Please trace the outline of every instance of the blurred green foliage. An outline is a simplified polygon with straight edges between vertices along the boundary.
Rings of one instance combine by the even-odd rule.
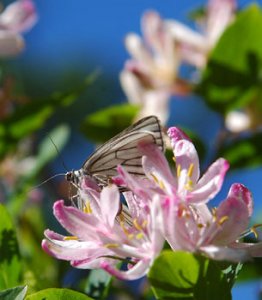
[[[256,104],[262,116],[262,100],[261,96],[262,70],[262,42],[261,38],[262,26],[262,13],[260,7],[254,4],[239,13],[232,25],[227,28],[211,53],[209,57],[208,64],[203,72],[201,85],[197,88],[200,95],[204,97],[206,103],[215,110],[224,114],[230,110],[244,107],[249,103],[257,99]]]

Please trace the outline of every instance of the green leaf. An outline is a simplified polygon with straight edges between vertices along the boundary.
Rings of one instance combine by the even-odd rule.
[[[243,107],[255,100],[259,102],[262,100],[261,88],[262,76],[261,78],[262,64],[262,41],[261,37],[262,25],[262,13],[259,7],[255,5],[251,5],[250,7],[243,11],[237,16],[235,21],[224,33],[213,50],[210,54],[208,63],[203,73],[202,80],[198,92],[202,95],[209,106],[218,111],[224,113],[230,110]]]
[[[27,300],[69,300],[67,299],[74,300],[84,300],[93,299],[83,294],[72,290],[67,289],[49,288],[51,289],[46,289],[33,294],[27,296],[26,299]]]
[[[0,299],[3,300],[23,300],[25,297],[27,291],[27,287],[25,286],[19,286],[17,287],[16,287],[2,291],[0,291]]]
[[[161,255],[156,259],[148,275],[149,280],[152,286],[157,299],[190,299],[194,300],[225,299],[223,300],[231,299],[230,289],[227,283],[224,275],[214,262],[210,261],[206,258],[194,255],[190,253],[178,251],[175,252],[171,251],[163,251]]]
[[[238,282],[254,280],[258,280],[261,279],[262,275],[262,258],[253,258],[253,261],[249,262],[247,262],[244,264],[242,269],[237,279],[238,281]]]
[[[99,269],[95,270],[92,270],[89,275],[87,284],[85,287],[85,292],[91,297],[95,299],[106,299],[112,278],[113,277],[103,270]]]
[[[231,141],[229,144],[220,149],[218,156],[221,156],[227,159],[230,163],[231,169],[254,167],[258,166],[262,164],[262,155],[261,157],[262,149],[262,133],[258,133],[248,138],[236,140]]]
[[[104,142],[111,138],[123,130],[131,124],[138,111],[139,108],[136,106],[128,104],[123,104],[119,105],[115,105],[87,116],[81,126],[81,130],[85,135],[89,139],[97,143]]]
[[[21,281],[21,264],[19,251],[18,244],[15,231],[10,217],[6,209],[3,205],[0,205],[0,220],[1,218],[0,227],[0,254],[1,252],[0,259],[0,289],[4,289],[12,287],[18,285]]]

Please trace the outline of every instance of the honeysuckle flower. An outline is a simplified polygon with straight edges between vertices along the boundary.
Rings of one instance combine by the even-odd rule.
[[[128,100],[133,104],[141,105],[141,111],[138,118],[151,114],[157,115],[164,124],[168,117],[168,104],[170,95],[177,93],[182,94],[187,93],[188,89],[188,85],[178,78],[177,74],[180,63],[180,59],[176,52],[176,45],[172,36],[165,26],[164,22],[156,11],[147,11],[142,18],[142,30],[144,35],[144,39],[140,38],[137,34],[131,33],[126,36],[126,47],[133,58],[126,62],[124,70],[120,73],[120,80],[123,88],[128,97]]]
[[[201,27],[201,31],[197,32],[182,24],[174,20],[167,20],[166,24],[170,32],[172,32],[174,38],[177,42],[179,44],[181,57],[187,62],[194,65],[199,68],[203,68],[207,61],[208,55],[226,28],[232,21],[234,19],[236,8],[236,0],[209,0],[207,6],[207,11],[205,17],[197,20]]]
[[[111,185],[100,191],[89,188],[79,190],[78,199],[81,204],[81,209],[73,206],[69,207],[64,205],[63,201],[57,201],[54,205],[54,214],[60,223],[73,236],[63,236],[48,230],[45,231],[46,239],[43,240],[42,246],[45,251],[58,259],[69,260],[74,267],[91,269],[96,268],[101,268],[113,275],[121,279],[133,280],[144,276],[147,272],[154,259],[162,249],[164,240],[162,234],[163,230],[159,206],[159,202],[153,200],[148,210],[142,209],[141,203],[144,201],[138,201],[137,197],[128,192],[125,193],[125,198],[127,205],[126,209],[121,209],[120,196],[118,189],[115,185]],[[128,261],[128,270],[119,270],[117,266],[122,261]]]
[[[141,151],[144,155],[142,161],[144,171],[147,177],[153,184],[153,189],[150,185],[148,192],[146,187],[148,183],[142,184],[144,190],[140,191],[141,187],[140,179],[129,176],[120,167],[118,170],[124,185],[125,185],[136,193],[140,193],[140,196],[146,193],[150,194],[152,189],[160,195],[175,197],[186,204],[199,204],[206,203],[218,193],[222,185],[226,172],[229,167],[228,162],[222,158],[217,159],[200,178],[199,161],[197,152],[193,144],[185,134],[185,133],[176,127],[171,127],[168,131],[168,135],[171,141],[176,168],[176,175],[173,174],[163,153],[153,144],[142,144],[139,146]]]
[[[236,262],[243,261],[249,259],[253,256],[262,256],[262,243],[253,244],[249,243],[244,243],[240,241],[246,233],[255,230],[251,230],[246,231],[253,209],[253,201],[250,191],[244,186],[240,184],[233,184],[231,187],[227,197],[216,209],[211,210],[204,204],[197,206],[185,206],[182,202],[178,203],[176,198],[168,197],[163,205],[163,211],[165,223],[165,236],[171,247],[175,250],[184,250],[192,252],[201,253],[213,259],[220,260],[226,260]]]
[[[18,0],[7,6],[5,10],[0,14],[0,57],[6,57],[16,55],[24,48],[24,41],[21,35],[21,33],[30,29],[35,23],[37,19],[37,16],[33,2],[30,0]]]

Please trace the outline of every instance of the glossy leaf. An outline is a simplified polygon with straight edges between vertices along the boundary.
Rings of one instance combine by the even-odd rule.
[[[248,103],[256,101],[259,104],[262,98],[261,90],[262,50],[262,42],[261,38],[262,22],[262,12],[258,6],[253,5],[245,10],[240,12],[235,21],[224,33],[210,55],[206,69],[204,70],[201,84],[198,90],[205,99],[208,105],[214,109],[223,113],[232,109],[246,106]],[[258,107],[262,113],[261,104]]]
[[[74,300],[84,300],[93,299],[83,294],[72,290],[67,289],[49,288],[51,289],[46,289],[33,294],[27,296],[26,299],[27,300],[55,300],[53,299],[60,300],[69,300],[67,299]]]
[[[89,139],[97,143],[104,142],[111,138],[123,130],[131,124],[138,111],[138,107],[128,104],[123,104],[119,105],[115,105],[87,116],[83,123],[82,122],[81,130],[85,135]]]
[[[8,213],[6,209],[3,205],[0,205],[0,220],[1,218],[0,227],[0,254],[1,252],[0,259],[0,289],[5,289],[10,288],[19,284],[21,280],[21,265],[19,249],[15,231],[12,222],[11,218]]]
[[[225,276],[215,263],[203,257],[194,255],[190,253],[178,251],[175,252],[171,251],[164,251],[156,260],[149,273],[148,277],[157,299],[190,299],[194,300],[223,299],[231,299],[230,288],[226,281]]]
[[[237,140],[235,140],[220,149],[218,156],[221,156],[227,159],[230,163],[231,169],[244,168],[249,167],[253,167],[258,166],[262,164],[262,158],[261,154],[262,152],[262,134],[258,133],[248,138],[244,138]]]
[[[2,291],[0,291],[0,299],[3,300],[24,300],[27,291],[27,287],[25,286],[20,286],[12,288]]]

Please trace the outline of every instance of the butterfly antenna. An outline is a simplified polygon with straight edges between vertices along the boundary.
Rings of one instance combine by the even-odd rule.
[[[49,138],[55,148],[59,158],[64,168],[68,173],[69,169],[62,158],[62,157],[61,153],[56,145],[53,140],[51,136],[49,134],[48,136]]]
[[[61,176],[65,176],[65,173],[58,173],[60,174],[56,174],[51,177],[50,177],[44,181],[40,183],[40,184],[33,187],[30,191],[34,190],[38,188],[51,180],[56,177]]]

